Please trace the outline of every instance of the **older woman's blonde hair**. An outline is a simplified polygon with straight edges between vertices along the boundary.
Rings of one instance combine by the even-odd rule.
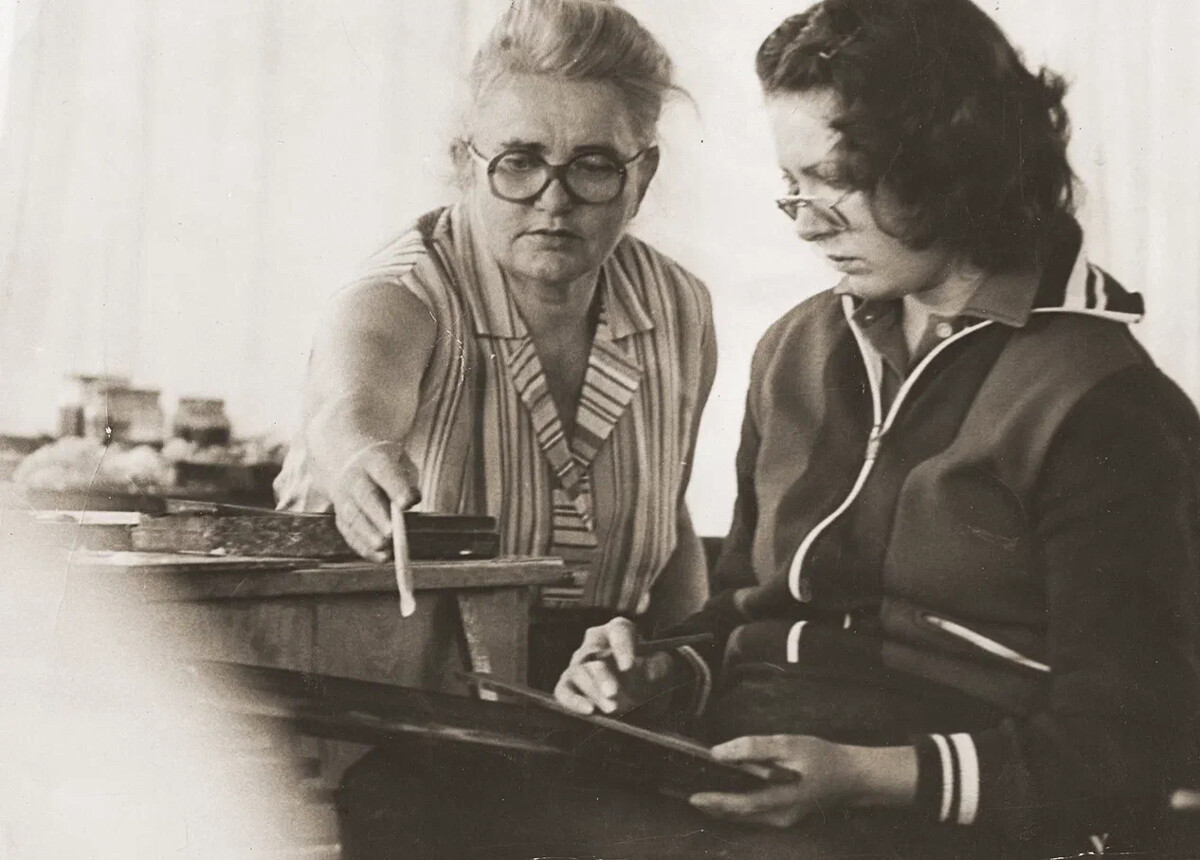
[[[673,63],[661,43],[631,14],[610,0],[513,0],[473,58],[469,79],[471,105],[477,104],[496,80],[506,74],[531,74],[552,75],[571,80],[601,81],[611,83],[621,94],[640,145],[651,145],[667,94],[681,91],[673,81]]]

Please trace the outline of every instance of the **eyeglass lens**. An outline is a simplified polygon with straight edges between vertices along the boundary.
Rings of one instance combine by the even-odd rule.
[[[626,171],[620,163],[601,153],[586,153],[578,155],[564,164],[552,166],[535,153],[512,151],[501,154],[490,163],[489,174],[493,190],[500,198],[515,202],[524,202],[534,199],[546,189],[554,178],[558,178],[570,196],[581,202],[597,204],[610,202],[620,196],[624,186]]]
[[[848,223],[844,215],[837,209],[835,204],[829,203],[819,199],[791,196],[777,200],[778,207],[789,217],[793,220],[798,219],[800,208],[809,208],[820,218],[840,228],[846,228]]]

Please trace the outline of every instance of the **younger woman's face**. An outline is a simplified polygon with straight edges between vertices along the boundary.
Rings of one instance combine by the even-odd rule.
[[[853,295],[868,300],[891,299],[937,289],[952,271],[953,255],[937,243],[927,249],[913,250],[880,227],[872,209],[869,193],[848,188],[840,181],[836,148],[839,136],[829,125],[838,113],[837,97],[826,89],[768,95],[766,109],[786,187],[784,194],[799,194],[835,204],[848,223],[844,228],[825,218],[812,207],[800,206],[795,223],[798,236],[817,250],[835,268],[844,274],[843,288]],[[886,201],[876,196],[876,208],[886,209]]]

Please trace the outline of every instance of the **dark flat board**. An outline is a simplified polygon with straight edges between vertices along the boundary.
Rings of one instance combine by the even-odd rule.
[[[655,782],[670,793],[684,796],[701,790],[748,791],[773,783],[792,781],[800,777],[794,772],[780,767],[757,763],[733,764],[714,759],[708,747],[691,738],[671,732],[658,731],[601,714],[580,714],[565,707],[548,693],[481,673],[461,673],[466,680],[579,724],[580,737],[572,751],[585,757],[612,761],[614,769],[625,769],[629,778],[637,780],[645,769],[651,772]]]
[[[486,701],[391,685],[279,669],[210,663],[196,667],[200,677],[209,677],[210,690],[204,703],[240,714],[282,721],[293,729],[327,739],[371,743],[405,749],[419,736],[421,744],[475,744],[568,757],[579,766],[635,784],[652,785],[670,794],[684,796],[701,790],[746,791],[766,786],[769,782],[797,776],[715,761],[706,748],[689,739],[631,726],[609,718],[580,717],[533,700],[546,695],[498,682],[494,686],[507,692],[519,689],[536,694],[513,703]],[[492,681],[485,677],[473,676],[479,682]]]

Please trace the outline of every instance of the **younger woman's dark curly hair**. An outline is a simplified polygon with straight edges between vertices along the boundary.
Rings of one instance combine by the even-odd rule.
[[[970,0],[826,0],[786,20],[761,44],[755,66],[767,97],[822,88],[838,96],[839,113],[831,125],[840,134],[839,165],[846,185],[872,192],[886,191],[892,205],[885,220],[876,205],[876,221],[911,247],[920,248],[940,240],[986,270],[1002,271],[1036,263],[1054,225],[1073,212],[1073,176],[1067,160],[1068,118],[1063,105],[1064,81],[1046,69],[1031,74],[997,25]]]

